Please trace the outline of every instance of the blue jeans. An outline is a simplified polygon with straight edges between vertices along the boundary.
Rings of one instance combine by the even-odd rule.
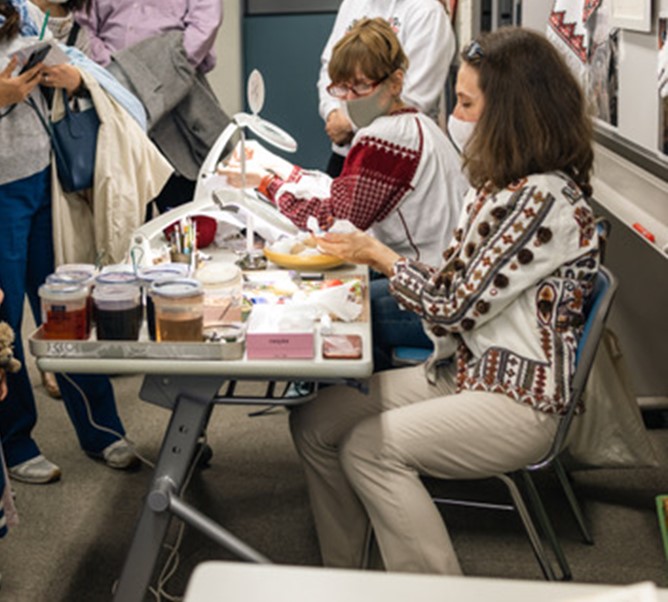
[[[0,318],[8,323],[16,334],[15,355],[24,365],[18,373],[8,375],[8,396],[0,405],[0,438],[4,448],[7,465],[11,467],[34,457],[41,452],[30,434],[37,420],[34,396],[26,367],[21,332],[24,300],[27,295],[36,323],[41,325],[41,313],[38,289],[54,268],[52,233],[50,172],[49,168],[35,175],[0,186],[0,286],[6,295],[0,309]],[[73,386],[59,375],[58,380],[65,406],[83,450],[92,453],[98,453],[119,438],[91,425],[87,417],[83,399]],[[92,375],[69,375],[88,397],[95,422],[124,435],[124,430],[117,412],[111,383],[106,376]]]
[[[370,284],[370,292],[373,344],[374,371],[386,370],[392,368],[392,349],[399,346],[415,347],[433,349],[433,343],[425,333],[419,316],[413,312],[402,309],[389,291],[389,283],[386,277],[372,278]]]

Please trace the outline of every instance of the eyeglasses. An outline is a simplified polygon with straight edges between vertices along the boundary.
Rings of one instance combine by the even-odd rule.
[[[361,82],[351,85],[331,83],[326,89],[330,95],[338,99],[344,99],[350,92],[359,97],[368,95],[372,92],[382,83],[389,78],[390,74],[386,74],[383,78],[372,83]]]
[[[476,39],[467,46],[463,53],[465,57],[468,61],[473,62],[478,61],[484,57],[484,52],[480,44]]]

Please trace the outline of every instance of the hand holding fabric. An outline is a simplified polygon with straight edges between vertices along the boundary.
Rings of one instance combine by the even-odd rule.
[[[400,256],[375,238],[359,230],[351,233],[335,233],[329,232],[322,237],[317,238],[318,247],[323,253],[336,256],[352,263],[368,265],[389,276],[393,266]]]
[[[244,144],[246,159],[247,163],[246,167],[247,171],[253,171],[259,169],[264,170],[278,176],[284,180],[288,179],[294,168],[293,164],[266,149],[262,144],[255,140],[247,140]],[[241,161],[241,143],[238,143],[228,163],[228,167],[236,166],[240,167]]]
[[[78,89],[82,82],[81,74],[77,68],[68,64],[61,64],[43,68],[42,79],[41,84],[46,87],[57,88],[64,88],[70,96]]]
[[[241,167],[236,165],[230,164],[218,167],[217,173],[226,177],[229,185],[235,188],[258,188],[264,178],[271,175],[268,171],[263,169],[255,164],[251,166],[249,161],[246,165],[245,182],[242,174]]]

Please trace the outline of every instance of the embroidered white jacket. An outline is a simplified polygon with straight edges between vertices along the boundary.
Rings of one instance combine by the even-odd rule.
[[[405,258],[397,261],[390,288],[401,305],[423,316],[426,328],[436,339],[436,350],[427,368],[432,378],[434,364],[453,350],[453,343],[457,344],[457,372],[459,389],[480,390],[502,393],[542,411],[561,413],[570,400],[570,384],[574,370],[576,350],[584,321],[583,306],[598,268],[598,240],[592,212],[579,188],[564,175],[554,173],[531,176],[495,194],[471,192],[452,243],[444,253],[446,264],[439,270]]]

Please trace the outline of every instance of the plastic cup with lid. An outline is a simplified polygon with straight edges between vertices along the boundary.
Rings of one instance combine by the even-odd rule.
[[[95,313],[98,340],[138,340],[142,317],[141,294],[139,286],[135,284],[97,284],[92,293]]]
[[[44,283],[37,291],[41,301],[42,325],[42,331],[44,338],[50,339],[73,340],[82,340],[87,339],[90,333],[90,323],[88,319],[88,308],[87,304],[88,294],[88,287],[75,283]]]
[[[138,274],[142,288],[146,311],[146,321],[150,340],[155,340],[156,336],[155,327],[155,311],[153,301],[149,291],[153,282],[159,281],[179,279],[187,277],[189,270],[189,266],[181,263],[165,263],[157,265],[140,268]]]
[[[151,285],[150,292],[155,308],[156,336],[156,341],[192,341],[201,342],[203,338],[203,296],[202,286],[197,280],[188,278],[156,281]]]
[[[202,283],[204,292],[204,326],[212,326],[235,322],[239,322],[241,318],[242,292],[242,273],[239,267],[230,263],[211,263],[199,269],[196,274],[196,279]]]

